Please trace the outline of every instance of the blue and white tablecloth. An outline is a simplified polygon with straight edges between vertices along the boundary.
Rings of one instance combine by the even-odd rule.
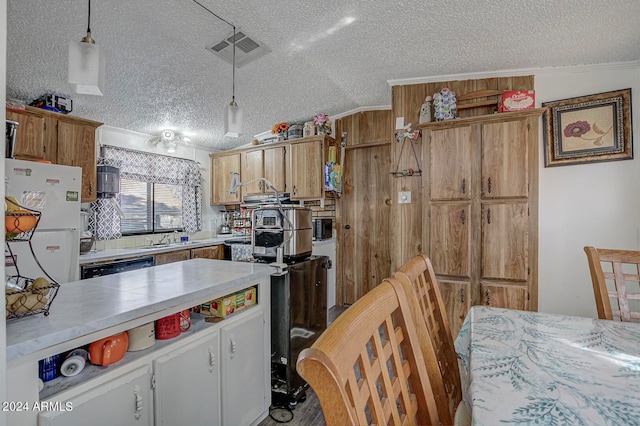
[[[462,365],[463,383],[467,380],[470,385],[464,396],[470,406],[474,425],[640,425],[640,324],[476,306],[469,312],[454,344]]]

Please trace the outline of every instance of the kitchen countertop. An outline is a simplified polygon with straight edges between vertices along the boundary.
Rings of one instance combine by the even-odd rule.
[[[64,347],[65,342],[73,341],[78,346],[109,335],[126,330],[226,294],[253,284],[258,280],[267,279],[275,270],[266,264],[235,262],[205,259],[190,260],[62,284],[53,302],[48,316],[38,315],[8,321],[6,327],[6,357],[7,361],[31,355],[37,357],[49,356],[74,347]]]
[[[229,239],[241,239],[247,237],[226,235],[224,236],[219,236],[207,239],[193,240],[184,245],[179,243],[172,244],[167,246],[161,246],[150,248],[136,247],[121,249],[112,249],[86,253],[79,256],[79,264],[82,265],[109,260],[113,260],[151,255],[160,253],[186,249],[202,247],[220,244]]]
[[[79,264],[83,265],[110,260],[115,260],[153,255],[160,253],[193,248],[203,247],[213,245],[221,244],[225,241],[231,239],[243,239],[248,237],[238,236],[226,235],[224,236],[219,236],[207,239],[193,240],[185,245],[178,243],[169,245],[150,248],[146,248],[138,247],[122,249],[112,249],[86,253],[79,256]],[[313,241],[313,246],[320,246],[337,242],[335,238]]]

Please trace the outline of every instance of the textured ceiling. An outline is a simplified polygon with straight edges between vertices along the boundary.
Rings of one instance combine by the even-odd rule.
[[[154,135],[166,127],[190,136],[193,144],[211,150],[227,149],[248,143],[254,135],[269,130],[276,121],[303,122],[320,112],[336,115],[356,108],[391,104],[388,80],[491,71],[640,60],[640,1],[636,0],[419,0],[391,1],[371,0],[327,0],[319,2],[302,2],[295,0],[232,1],[200,0],[202,4],[260,41],[272,52],[236,70],[236,99],[244,112],[244,133],[239,139],[223,137],[223,109],[231,100],[232,66],[205,50],[231,29],[190,0],[109,0],[92,2],[91,27],[93,37],[104,50],[106,61],[105,96],[74,95],[67,82],[68,41],[79,40],[86,34],[87,0],[7,0],[7,96],[29,101],[49,92],[73,98],[75,115],[99,121],[108,125]]]

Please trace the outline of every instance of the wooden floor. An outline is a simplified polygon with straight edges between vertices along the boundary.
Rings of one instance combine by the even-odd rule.
[[[286,424],[290,426],[324,426],[325,423],[319,403],[315,394],[311,388],[306,389],[306,400],[297,404],[295,408],[290,411],[286,409],[272,407],[270,411],[270,416],[262,421],[258,426],[277,426],[282,424]],[[347,307],[335,306],[329,309],[328,320],[328,325],[339,315],[346,310]]]

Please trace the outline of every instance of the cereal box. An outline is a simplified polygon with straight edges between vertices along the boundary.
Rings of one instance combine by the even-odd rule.
[[[256,303],[256,287],[252,287],[236,293],[204,303],[200,307],[200,313],[203,315],[209,315],[223,318]]]
[[[535,92],[532,90],[522,91],[506,90],[502,92],[500,105],[498,111],[500,112],[515,111],[534,108],[535,104]]]

